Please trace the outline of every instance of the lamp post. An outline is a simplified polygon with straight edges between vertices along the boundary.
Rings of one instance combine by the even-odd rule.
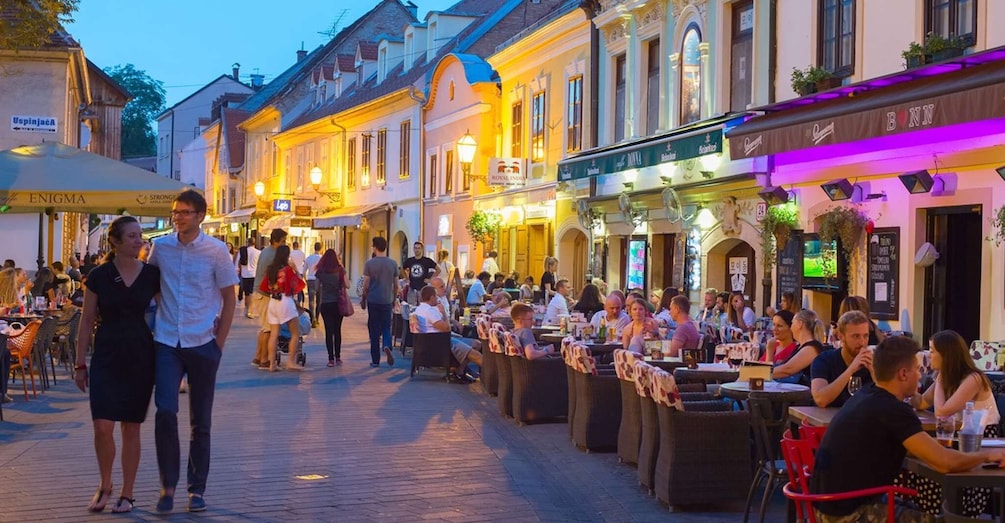
[[[317,192],[321,184],[323,173],[319,166],[315,166],[309,170],[309,174],[310,182],[316,192]]]
[[[470,177],[471,166],[477,149],[477,143],[469,131],[466,131],[464,135],[458,141],[456,145],[458,153],[459,161],[461,165],[464,176]]]
[[[257,198],[261,199],[264,195],[265,191],[265,184],[261,181],[259,181],[254,184],[253,190],[254,188],[254,193]]]

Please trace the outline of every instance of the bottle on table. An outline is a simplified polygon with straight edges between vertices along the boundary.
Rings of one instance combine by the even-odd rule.
[[[980,450],[983,427],[980,426],[980,419],[976,415],[973,401],[966,402],[962,417],[962,426],[959,433],[959,449],[963,452],[976,452]]]
[[[600,320],[600,324],[598,334],[598,338],[602,341],[607,342],[608,331],[606,322],[606,318],[602,317]]]

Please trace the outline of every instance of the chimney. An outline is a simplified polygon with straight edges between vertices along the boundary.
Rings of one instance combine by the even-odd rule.
[[[251,87],[255,90],[259,90],[263,87],[264,83],[264,75],[260,74],[250,74],[251,83]]]
[[[412,17],[417,19],[418,8],[416,4],[411,1],[407,1],[404,5],[406,9],[410,12]]]
[[[301,49],[296,52],[297,56],[297,62],[301,61],[306,58],[308,52],[304,49],[304,45],[302,41],[301,45]]]
[[[235,62],[232,66],[233,78],[234,80],[240,82],[239,75],[240,64]]]

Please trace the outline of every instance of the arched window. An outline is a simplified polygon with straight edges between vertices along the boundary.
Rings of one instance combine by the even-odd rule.
[[[680,56],[680,84],[681,88],[680,125],[685,125],[700,120],[701,116],[701,60],[699,48],[701,41],[701,34],[696,24],[691,24],[685,29]]]

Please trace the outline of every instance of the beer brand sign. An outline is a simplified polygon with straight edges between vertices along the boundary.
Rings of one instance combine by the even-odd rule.
[[[679,137],[668,137],[633,145],[625,146],[611,151],[594,153],[585,158],[567,160],[559,163],[558,181],[566,181],[619,172],[632,169],[638,169],[723,152],[723,138],[721,128],[702,133]]]

